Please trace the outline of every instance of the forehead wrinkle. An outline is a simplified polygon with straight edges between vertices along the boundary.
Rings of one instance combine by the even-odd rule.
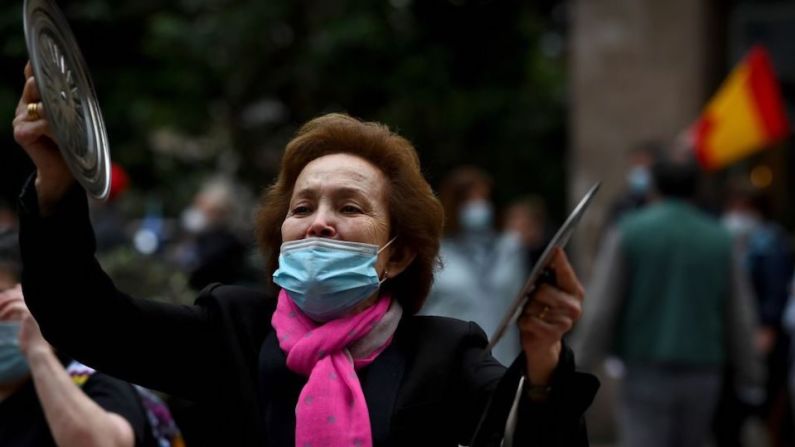
[[[298,188],[295,194],[306,194],[310,192],[316,194],[318,190],[330,188],[346,192],[352,192],[357,191],[364,194],[371,193],[370,189],[377,186],[378,182],[374,179],[357,171],[347,169],[343,171],[336,169],[330,169],[321,171],[312,171],[305,177],[299,180],[297,184]]]
[[[363,183],[371,180],[371,178],[355,169],[347,167],[342,168],[338,167],[327,167],[323,168],[316,168],[311,170],[305,181],[334,180],[342,178],[347,180],[349,179],[359,183]]]
[[[368,203],[371,202],[373,191],[368,192],[366,189],[348,185],[337,187],[333,185],[326,185],[322,187],[325,189],[329,196],[335,199],[354,198],[364,201]],[[307,187],[297,191],[294,197],[300,199],[308,198],[313,200],[318,198],[323,193],[317,189],[311,187]]]
[[[380,195],[379,200],[384,199],[389,186],[383,177],[383,173],[376,167],[357,157],[345,157],[350,159],[343,163],[335,162],[330,164],[321,162],[317,165],[317,160],[311,162],[299,176],[294,187],[293,198],[299,197],[305,197],[312,194],[316,197],[330,190],[333,195],[342,195],[346,193],[355,193],[369,200],[373,199]]]

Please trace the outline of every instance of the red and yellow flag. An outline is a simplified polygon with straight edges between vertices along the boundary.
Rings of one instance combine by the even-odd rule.
[[[746,56],[732,72],[708,104],[693,129],[694,144],[697,157],[702,166],[707,169],[716,169],[721,168],[787,137],[790,132],[789,124],[778,83],[767,51],[761,46],[754,46]]]

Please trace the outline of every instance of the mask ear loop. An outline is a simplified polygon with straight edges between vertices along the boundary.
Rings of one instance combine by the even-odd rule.
[[[378,250],[376,254],[378,255],[379,254],[397,239],[397,235],[390,240],[382,247]]]
[[[384,249],[385,249],[397,239],[397,235],[396,235],[377,251],[376,255],[380,254]],[[385,270],[383,276],[383,280],[382,278],[379,282],[379,287],[388,279],[389,279],[387,270]]]

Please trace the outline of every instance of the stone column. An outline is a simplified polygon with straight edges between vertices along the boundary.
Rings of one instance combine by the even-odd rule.
[[[649,140],[670,141],[696,119],[715,86],[715,70],[722,71],[722,51],[716,51],[716,32],[715,8],[710,0],[574,0],[571,6],[570,75],[571,106],[570,117],[571,146],[568,163],[568,182],[570,207],[574,204],[595,181],[602,180],[602,190],[576,233],[574,258],[583,279],[587,279],[604,222],[611,204],[624,189],[627,152],[635,146]]]

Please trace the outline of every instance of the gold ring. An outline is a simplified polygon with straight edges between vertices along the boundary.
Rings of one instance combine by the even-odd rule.
[[[41,102],[36,102],[32,103],[27,103],[27,117],[31,120],[37,120],[41,118],[41,114],[40,113],[43,106]]]
[[[541,312],[539,314],[537,318],[543,321],[546,315],[550,309],[550,306],[546,305],[545,305]]]

